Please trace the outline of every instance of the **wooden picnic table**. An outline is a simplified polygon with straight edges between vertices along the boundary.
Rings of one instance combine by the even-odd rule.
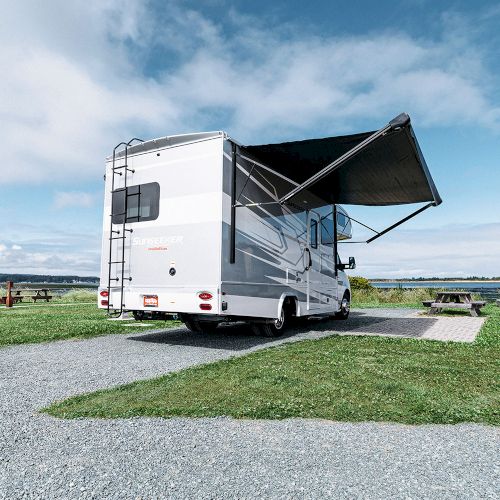
[[[31,296],[31,297],[35,303],[38,300],[46,300],[46,302],[49,302],[52,298],[52,296],[48,295],[49,289],[45,288],[41,288],[39,289],[33,289],[29,290],[32,292],[36,292],[36,294]]]
[[[19,288],[21,289],[11,289],[11,295],[13,303],[22,302],[27,294],[35,294],[30,297],[35,303],[39,300],[44,300],[48,303],[53,297],[48,294],[49,290],[48,288],[41,288],[37,289],[31,288],[25,289]],[[6,304],[7,300],[7,296],[2,296],[4,297],[0,297],[0,304]]]
[[[469,309],[470,315],[476,317],[480,314],[480,309],[487,303],[484,301],[474,301],[470,292],[456,291],[446,291],[442,292],[437,292],[436,297],[433,301],[423,301],[423,305],[430,308],[429,314],[435,314],[440,312],[444,309],[450,308]]]

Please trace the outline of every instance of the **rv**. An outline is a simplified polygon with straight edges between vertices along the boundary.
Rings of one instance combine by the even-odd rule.
[[[200,332],[213,329],[221,322],[244,321],[251,324],[256,333],[267,336],[279,336],[292,318],[322,315],[345,320],[349,316],[351,293],[346,269],[355,269],[355,260],[351,256],[345,264],[338,255],[338,244],[352,237],[352,221],[342,204],[385,205],[426,201],[428,205],[384,231],[376,233],[372,240],[428,207],[439,204],[440,200],[406,114],[402,114],[378,131],[353,135],[275,144],[244,146],[222,131],[169,136],[144,142],[136,139],[118,145],[106,161],[102,253],[98,306],[116,314],[131,312],[137,321],[176,316],[192,331]]]

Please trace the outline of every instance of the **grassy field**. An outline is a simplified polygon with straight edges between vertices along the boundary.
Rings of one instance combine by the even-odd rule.
[[[345,421],[388,421],[412,424],[474,422],[498,425],[500,420],[500,309],[491,305],[485,308],[488,320],[475,344],[446,343],[431,341],[369,337],[331,337],[319,340],[298,342],[264,350],[245,356],[189,369],[156,378],[72,398],[52,405],[44,411],[52,415],[67,418],[91,417],[110,418],[141,416],[168,417],[212,417],[225,415],[240,418],[280,419],[292,417],[317,418]]]
[[[34,343],[67,339],[86,338],[104,334],[143,331],[149,328],[163,328],[177,324],[179,322],[151,321],[149,327],[131,326],[125,326],[124,322],[108,321],[105,312],[97,309],[95,302],[90,304],[74,303],[69,303],[68,298],[63,298],[61,303],[50,303],[46,305],[17,305],[10,309],[4,307],[0,308],[0,346],[15,344]],[[125,323],[134,323],[134,319]]]

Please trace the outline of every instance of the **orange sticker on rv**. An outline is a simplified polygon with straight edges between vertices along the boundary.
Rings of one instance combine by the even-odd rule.
[[[148,296],[144,296],[143,299],[144,307],[158,307],[158,296],[156,295],[146,295]]]

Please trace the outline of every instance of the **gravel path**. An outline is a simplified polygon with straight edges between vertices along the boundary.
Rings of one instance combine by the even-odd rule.
[[[396,318],[407,318],[408,310],[377,310],[354,313],[349,322],[314,323],[275,342],[251,336],[246,329],[230,327],[208,336],[192,335],[182,328],[158,333],[112,335],[81,341],[67,341],[0,349],[0,498],[254,498],[260,496],[271,498],[498,498],[500,483],[498,429],[476,425],[440,426],[411,426],[369,423],[355,424],[314,420],[240,421],[225,418],[192,420],[188,419],[62,420],[39,414],[37,410],[50,402],[75,394],[148,377],[194,365],[242,354],[279,343],[319,337],[363,328]]]

